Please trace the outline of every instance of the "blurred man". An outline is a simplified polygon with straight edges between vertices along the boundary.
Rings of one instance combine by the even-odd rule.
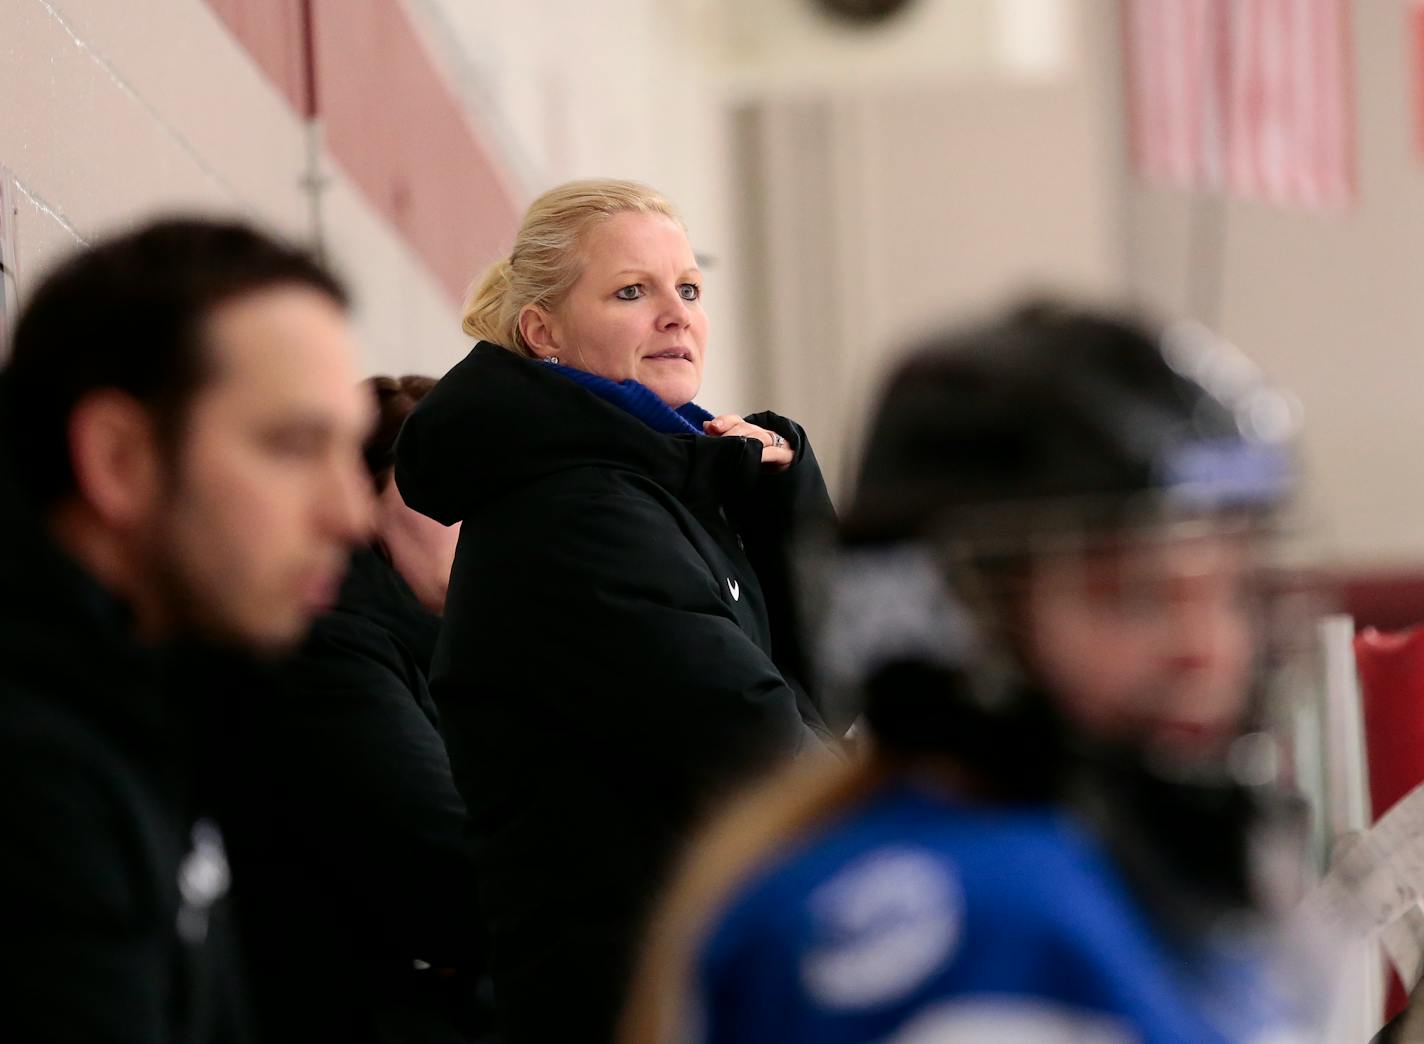
[[[356,385],[355,354],[343,289],[307,256],[241,225],[172,219],[108,241],[73,258],[37,289],[17,325],[10,364],[0,380],[0,533],[0,835],[0,1040],[237,1041],[247,1036],[220,912],[229,877],[220,831],[204,814],[203,754],[195,745],[205,707],[225,688],[245,684],[246,653],[290,647],[336,595],[350,547],[366,535],[371,500],[359,453],[371,407]]]

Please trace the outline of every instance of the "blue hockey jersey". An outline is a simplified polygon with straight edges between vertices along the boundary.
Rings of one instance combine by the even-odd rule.
[[[1262,959],[1218,945],[1186,951],[1167,942],[1148,920],[1100,844],[1061,811],[1050,807],[983,809],[904,784],[883,794],[781,858],[742,887],[716,921],[697,962],[690,1038],[703,1044],[955,1044],[962,1041],[1139,1041],[1148,1044],[1297,1040]]]

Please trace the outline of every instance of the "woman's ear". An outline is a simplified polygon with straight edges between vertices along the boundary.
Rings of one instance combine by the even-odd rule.
[[[535,305],[527,305],[521,310],[518,320],[519,329],[524,341],[538,358],[543,359],[557,356],[559,348],[557,338],[550,322],[550,318],[542,307]]]

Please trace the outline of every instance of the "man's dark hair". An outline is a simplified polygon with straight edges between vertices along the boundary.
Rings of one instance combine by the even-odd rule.
[[[191,398],[212,372],[203,329],[215,309],[251,293],[287,285],[311,288],[345,308],[349,302],[342,284],[306,252],[240,222],[181,217],[161,220],[103,241],[71,257],[42,282],[21,311],[13,341],[13,351],[1,382],[0,438],[10,445],[16,476],[40,505],[51,503],[75,489],[67,435],[70,416],[81,398],[103,388],[130,394],[149,411],[166,446],[176,448]]]

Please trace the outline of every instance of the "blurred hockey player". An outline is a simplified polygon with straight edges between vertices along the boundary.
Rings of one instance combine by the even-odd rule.
[[[1203,1042],[1293,1039],[1309,1013],[1273,932],[1302,848],[1300,807],[1280,785],[1272,682],[1277,613],[1271,562],[1280,513],[1294,488],[1293,408],[1242,355],[1198,327],[1157,332],[1115,317],[1042,303],[930,344],[903,363],[881,400],[824,592],[821,665],[831,686],[863,699],[864,753],[852,763],[799,772],[753,795],[697,846],[653,936],[624,1027],[624,1041],[760,1044],[990,1041]]]

